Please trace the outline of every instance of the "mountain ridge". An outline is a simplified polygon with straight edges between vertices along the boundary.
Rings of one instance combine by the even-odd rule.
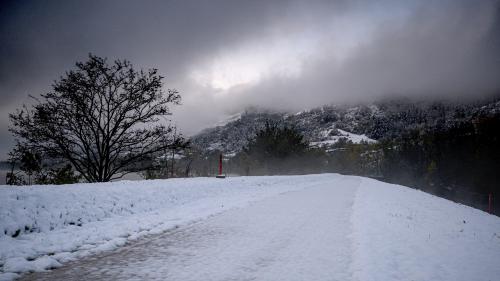
[[[411,130],[443,130],[461,122],[470,122],[478,118],[500,114],[500,96],[488,99],[477,100],[473,103],[441,101],[414,101],[407,99],[393,100],[376,102],[371,104],[345,105],[326,105],[297,112],[288,112],[254,108],[232,115],[224,121],[218,123],[213,127],[205,129],[192,137],[192,143],[201,150],[210,151],[218,150],[226,154],[234,154],[240,151],[268,121],[281,122],[285,125],[295,127],[312,145],[328,147],[334,145],[341,139],[355,143],[363,140],[367,142],[374,142],[386,139],[393,139]]]

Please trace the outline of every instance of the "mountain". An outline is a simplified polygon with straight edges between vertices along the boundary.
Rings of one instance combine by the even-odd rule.
[[[377,102],[372,104],[348,105],[328,105],[295,113],[253,109],[231,116],[228,120],[221,122],[212,128],[206,129],[192,138],[192,143],[201,149],[206,151],[221,150],[227,155],[233,155],[241,150],[248,142],[264,125],[268,121],[281,121],[285,124],[297,128],[313,146],[331,147],[341,140],[354,143],[365,142],[372,143],[380,140],[397,138],[410,130],[443,130],[462,122],[471,122],[475,119],[488,116],[500,114],[500,97],[478,100],[472,103],[436,101],[432,102],[403,99]]]

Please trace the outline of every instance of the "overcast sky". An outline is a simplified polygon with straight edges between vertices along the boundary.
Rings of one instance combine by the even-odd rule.
[[[310,1],[240,0],[216,1],[208,0],[186,1],[39,1],[1,1],[0,14],[0,159],[4,159],[14,142],[8,131],[8,114],[28,101],[28,95],[37,95],[49,91],[52,82],[74,66],[74,62],[85,60],[89,52],[112,59],[123,58],[130,60],[138,68],[157,68],[165,78],[165,87],[180,90],[184,104],[174,108],[173,120],[187,136],[251,105],[284,110],[299,110],[329,103],[368,102],[387,95],[446,97],[478,96],[497,91],[500,87],[500,2],[492,0],[408,1]]]

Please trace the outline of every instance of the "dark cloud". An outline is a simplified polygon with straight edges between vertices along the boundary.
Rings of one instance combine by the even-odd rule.
[[[325,46],[306,62],[299,78],[283,78],[269,77],[254,87],[235,90],[232,101],[232,106],[236,106],[244,100],[252,105],[264,105],[279,106],[283,109],[298,109],[334,102],[358,102],[374,100],[381,97],[392,96],[463,98],[494,93],[500,89],[500,75],[499,11],[497,2],[483,2],[479,5],[471,5],[471,2],[456,2],[443,2],[429,6],[416,6],[410,14],[399,20],[382,23],[374,28],[370,33],[371,38],[350,49],[350,53],[346,58],[339,60],[334,51],[336,42],[325,40]]]
[[[37,95],[50,89],[51,82],[73,66],[75,61],[84,60],[89,52],[111,58],[127,58],[138,66],[159,68],[166,78],[167,87],[176,87],[183,95],[183,105],[175,109],[174,120],[188,135],[214,123],[225,115],[252,105],[283,109],[299,109],[333,102],[366,101],[387,95],[436,96],[460,96],[485,94],[499,89],[499,1],[493,1],[353,1],[229,1],[20,1],[4,2],[0,9],[0,119],[0,159],[7,152],[13,141],[7,132],[8,114],[24,102],[28,94]]]

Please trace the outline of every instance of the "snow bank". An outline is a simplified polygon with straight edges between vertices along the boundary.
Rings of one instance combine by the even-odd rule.
[[[58,267],[61,263],[101,251],[113,249],[124,244],[128,241],[149,234],[159,233],[174,227],[204,218],[231,208],[244,206],[250,202],[278,194],[307,187],[311,177],[305,176],[285,177],[245,177],[221,179],[206,178],[177,179],[142,181],[124,181],[111,183],[21,187],[0,186],[0,279],[11,279],[17,273],[43,270]]]
[[[354,280],[455,280],[500,280],[500,219],[484,212],[412,189],[363,178],[356,195],[352,216],[353,232],[352,238],[354,251],[352,268]]]

